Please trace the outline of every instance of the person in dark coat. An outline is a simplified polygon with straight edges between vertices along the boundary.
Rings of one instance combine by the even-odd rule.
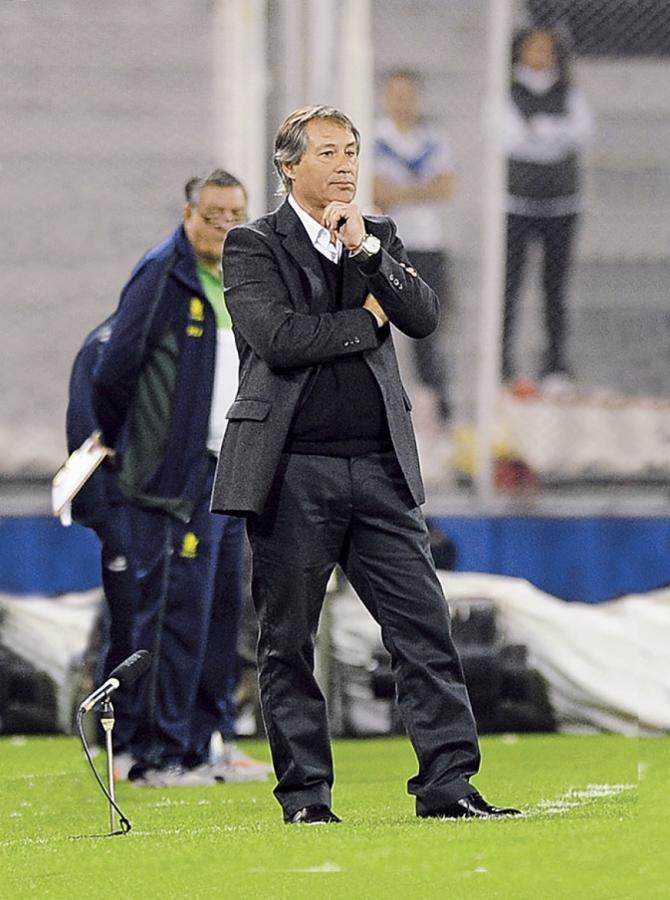
[[[517,311],[530,246],[536,242],[542,245],[541,277],[546,343],[540,374],[545,391],[557,393],[570,386],[572,376],[566,345],[569,334],[566,298],[574,253],[575,238],[582,206],[581,157],[583,149],[591,139],[594,125],[591,108],[584,94],[575,85],[570,73],[566,48],[556,32],[532,27],[518,31],[513,41],[510,93],[505,120],[505,139],[507,147],[507,211],[506,262],[502,357],[502,379],[510,382],[517,374],[528,375],[527,367],[518,372],[514,351]]]
[[[515,813],[488,805],[469,782],[481,763],[477,734],[457,652],[451,639],[448,609],[436,575],[421,505],[424,495],[410,414],[411,404],[401,382],[389,322],[413,339],[427,336],[438,324],[438,298],[411,266],[391,219],[362,216],[354,201],[357,185],[360,135],[347,116],[335,108],[317,106],[297,110],[284,121],[275,138],[274,161],[288,197],[275,212],[230,231],[224,250],[225,289],[240,359],[238,392],[228,414],[211,503],[214,512],[246,516],[253,561],[252,592],[259,623],[259,681],[263,714],[278,783],[275,792],[287,824],[339,822],[331,807],[333,771],[325,702],[314,676],[314,641],[328,580],[338,562],[378,622],[391,657],[401,714],[419,761],[419,773],[408,782],[419,816],[491,816]]]

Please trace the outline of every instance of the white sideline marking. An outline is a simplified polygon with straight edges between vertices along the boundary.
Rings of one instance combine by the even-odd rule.
[[[326,860],[323,864],[304,868],[297,868],[288,871],[310,873],[329,873],[342,871],[341,867],[335,863]]]
[[[634,789],[638,786],[631,784],[623,783],[621,784],[590,784],[583,788],[570,787],[560,798],[553,800],[542,800],[537,803],[535,809],[530,811],[545,814],[564,814],[572,809],[580,807],[593,800],[603,798],[616,796],[626,791]]]
[[[242,825],[232,826],[211,825],[197,828],[181,828],[157,829],[152,831],[142,830],[133,827],[130,834],[136,838],[149,838],[186,835],[188,836],[223,833],[257,832],[263,830],[261,825],[246,826]],[[23,838],[0,840],[0,848],[8,848],[22,846],[55,844],[72,841],[105,839],[109,836],[101,831],[99,834],[74,835],[58,835],[46,838],[35,838],[27,836]]]
[[[622,783],[618,784],[590,784],[583,788],[570,787],[560,798],[552,800],[541,800],[525,815],[542,814],[560,815],[585,805],[595,799],[612,797],[637,788],[635,784]],[[136,837],[177,836],[186,833],[190,836],[201,834],[256,832],[263,829],[259,824],[252,826],[245,825],[229,826],[214,825],[187,829],[177,828],[148,831],[133,829],[132,834]],[[8,847],[38,845],[44,845],[88,837],[94,840],[98,835],[74,836],[59,835],[51,838],[37,838],[25,837],[17,839],[0,840],[0,847]],[[282,871],[300,873],[326,873],[343,871],[336,863],[326,861],[321,866],[287,869]],[[260,873],[277,870],[256,869],[249,871]],[[22,813],[12,812],[9,817],[19,817]],[[475,872],[486,872],[484,868],[476,868]],[[178,800],[174,805],[189,805]],[[162,804],[151,804],[156,807]]]
[[[280,869],[272,868],[254,868],[249,871],[255,874],[264,874],[281,872],[288,873],[314,873],[318,874],[327,873],[335,873],[343,871],[339,865],[330,861],[326,861],[322,864],[308,867]]]
[[[192,800],[187,800],[181,799],[177,800],[170,797],[164,797],[153,803],[149,803],[144,805],[145,808],[163,808],[172,807],[195,806],[206,806],[211,805],[211,801],[206,799]]]
[[[72,770],[63,770],[61,771],[42,773],[21,773],[9,776],[7,780],[27,780],[31,781],[35,780],[48,779],[64,777],[71,777],[74,775],[79,777],[77,773]]]

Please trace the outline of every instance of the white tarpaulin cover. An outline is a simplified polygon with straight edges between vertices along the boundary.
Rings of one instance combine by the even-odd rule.
[[[103,595],[99,588],[89,591],[63,595],[53,598],[0,594],[0,642],[39,671],[49,676],[55,684],[58,709],[57,722],[60,729],[65,732],[71,731],[75,687],[78,683],[76,676],[91,638],[93,627],[101,609]]]
[[[595,604],[567,602],[546,594],[525,580],[487,574],[440,572],[440,578],[451,608],[474,601],[490,600],[496,607],[498,623],[506,642],[524,644],[528,649],[528,664],[545,678],[558,728],[563,731],[602,730],[632,735],[670,732],[670,588]],[[338,660],[348,666],[367,666],[374,652],[382,646],[379,629],[353,592],[348,591],[334,599],[331,614],[331,642]]]
[[[545,678],[559,729],[566,731],[593,729],[632,734],[649,734],[670,732],[670,588],[595,604],[565,602],[539,590],[523,579],[473,573],[439,572],[443,587],[451,607],[485,599],[494,603],[505,641],[527,645],[530,665]],[[102,605],[100,589],[56,598],[0,596],[0,642],[54,680],[58,700],[58,722],[63,731],[70,731],[74,684]],[[382,646],[378,627],[354,593],[347,591],[332,598],[330,615],[331,645],[338,659],[349,666],[366,668],[374,651]]]
[[[647,733],[670,731],[670,589],[623,597],[598,604],[565,602],[541,591],[525,580],[491,575],[440,572],[446,596],[454,603],[485,598],[495,603],[502,629],[510,642],[526,644],[529,651],[529,664],[544,676],[548,684],[553,708],[562,731],[587,727],[630,734]]]

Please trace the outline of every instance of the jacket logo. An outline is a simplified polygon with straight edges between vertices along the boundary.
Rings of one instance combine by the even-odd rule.
[[[190,319],[194,321],[200,322],[204,321],[204,305],[202,300],[197,297],[192,297],[190,301],[190,309],[189,311]]]
[[[189,336],[198,338],[202,337],[203,333],[203,326],[189,324],[186,329],[186,334]]]
[[[118,555],[105,563],[105,568],[109,571],[115,573],[121,573],[127,571],[128,567],[128,563],[127,558],[123,555]]]
[[[183,536],[182,545],[179,554],[182,558],[191,559],[196,558],[199,544],[199,538],[192,532],[188,532]]]

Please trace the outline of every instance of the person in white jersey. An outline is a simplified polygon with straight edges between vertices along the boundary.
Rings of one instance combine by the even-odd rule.
[[[437,293],[443,313],[446,308],[448,293],[448,261],[444,224],[444,205],[451,195],[454,187],[454,168],[449,142],[443,130],[420,117],[418,100],[419,78],[415,72],[398,69],[387,74],[384,84],[385,116],[376,123],[374,145],[374,201],[377,206],[394,220],[411,262],[421,276]],[[412,357],[417,380],[432,392],[440,418],[446,423],[450,415],[447,381],[447,359],[443,329],[438,329],[428,337],[412,343]]]

